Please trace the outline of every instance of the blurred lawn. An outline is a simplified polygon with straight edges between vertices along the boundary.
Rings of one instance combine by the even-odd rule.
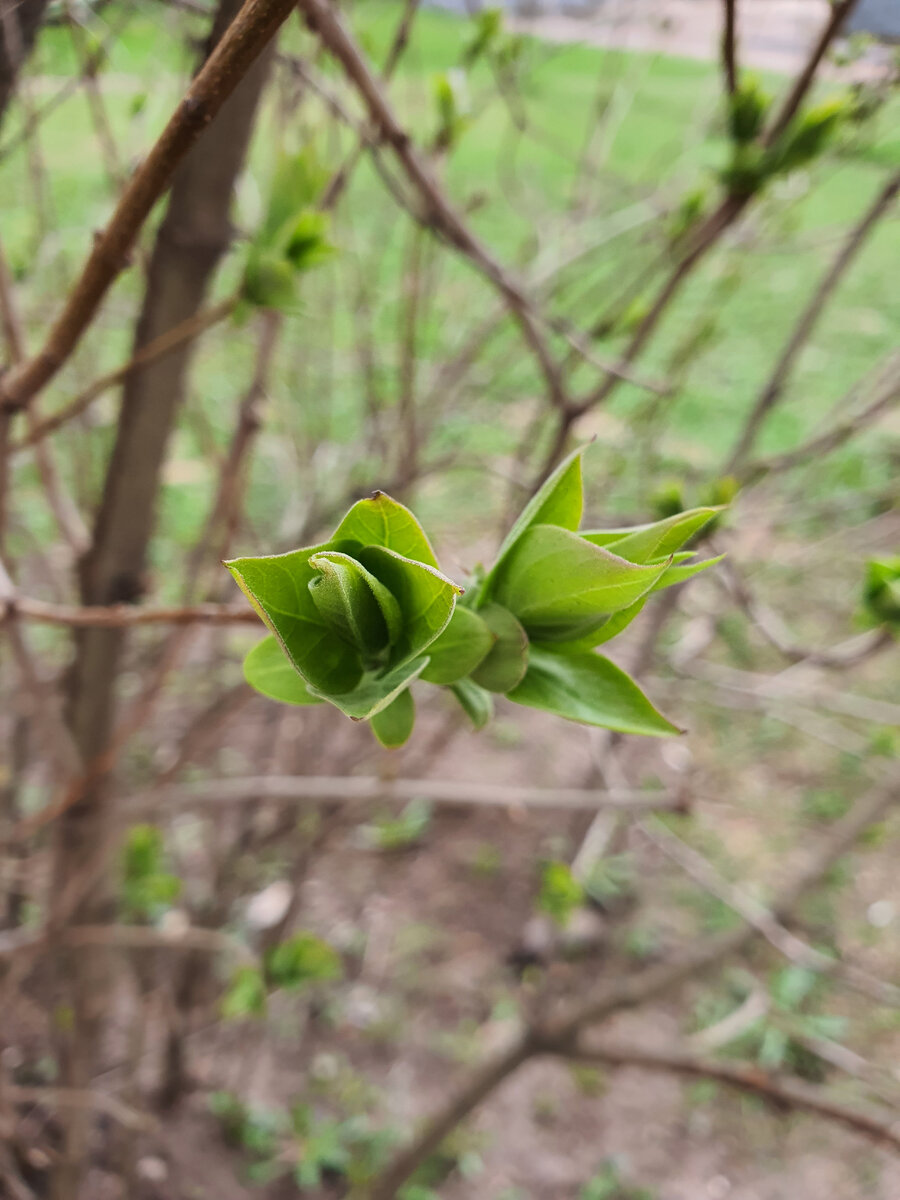
[[[474,119],[444,170],[450,192],[500,258],[525,272],[537,252],[543,261],[602,227],[603,221],[647,197],[670,202],[707,180],[726,153],[717,118],[721,82],[716,64],[528,41],[519,96],[511,106],[498,96],[487,66],[479,65],[468,82]],[[894,103],[862,140],[815,166],[814,177],[795,177],[756,209],[760,240],[747,254],[740,233],[693,278],[643,362],[646,371],[669,372],[673,351],[711,308],[720,318],[707,346],[690,369],[681,395],[665,412],[664,465],[713,474],[803,303],[839,246],[841,231],[857,218],[900,155],[900,104]],[[396,396],[396,349],[410,227],[367,161],[357,171],[334,234],[342,254],[305,283],[302,310],[290,316],[273,430],[298,442],[350,447],[358,440],[365,418],[355,354],[363,289],[378,353],[374,377],[390,405]],[[39,142],[47,190],[45,217],[35,205],[29,179],[40,165],[21,148],[0,160],[4,245],[22,286],[32,338],[35,342],[113,201],[85,99],[79,90],[40,125]],[[897,341],[900,328],[900,221],[883,221],[839,290],[802,357],[786,402],[766,427],[763,450],[788,447],[811,430],[827,409]],[[170,112],[194,57],[183,36],[186,25],[202,37],[202,22],[149,3],[123,25],[102,76],[112,127],[126,156],[142,154]],[[523,419],[506,408],[540,389],[529,359],[506,337],[493,343],[476,373],[478,387],[451,397],[433,440],[438,451],[462,448],[491,456],[512,448]],[[252,335],[215,331],[202,344],[198,409],[184,422],[175,451],[180,500],[167,515],[175,542],[191,538],[202,515],[191,498],[191,471],[184,468],[208,437],[225,438],[235,397],[251,369]],[[419,374],[423,381],[496,306],[491,290],[465,263],[444,252],[435,256],[433,300],[419,333]],[[433,75],[457,66],[471,30],[466,21],[424,9],[391,91],[399,111],[424,141],[434,132]],[[585,328],[655,251],[645,228],[618,238],[568,274],[571,298],[561,309]],[[285,119],[273,92],[240,199],[240,223],[252,229],[276,149],[312,135],[335,161],[351,141],[324,127],[319,105]],[[130,342],[130,316],[141,292],[139,270],[121,280],[72,367],[50,388],[45,406],[54,408],[100,370],[122,361]],[[40,109],[78,65],[66,30],[48,30],[34,61],[29,103]],[[570,210],[577,161],[600,108],[604,111],[605,165],[583,190],[589,212],[575,223]],[[888,466],[867,460],[864,442],[835,456],[821,486],[878,486]],[[354,14],[363,43],[380,61],[401,8],[395,1],[368,0]],[[257,467],[253,514],[264,521],[283,506],[280,482],[270,468],[280,451],[270,440]],[[104,436],[96,431],[80,462],[87,479],[99,482]],[[647,397],[622,387],[610,409],[612,420],[633,415]],[[637,460],[618,464],[625,496],[644,470]],[[92,32],[118,28],[123,12],[110,4]],[[237,253],[222,272],[218,291],[232,287],[241,268]],[[294,22],[281,45],[299,50],[306,36]],[[7,120],[1,145],[14,138],[23,117],[19,110]],[[340,87],[338,71],[320,62],[332,87]],[[193,479],[203,493],[209,482],[199,464]],[[527,115],[527,131],[517,131],[514,114]],[[582,370],[578,386],[589,387],[593,377]],[[612,356],[617,342],[597,347]]]

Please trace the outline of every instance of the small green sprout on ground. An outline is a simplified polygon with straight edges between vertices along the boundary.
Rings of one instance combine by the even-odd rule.
[[[696,561],[683,547],[720,509],[713,507],[692,509],[642,527],[577,532],[583,509],[581,448],[569,456],[530,501],[505,540],[490,570],[479,569],[467,589],[443,575],[425,533],[410,510],[380,491],[353,505],[327,542],[280,555],[238,558],[226,565],[272,634],[249,652],[244,667],[247,682],[267,697],[299,706],[329,702],[355,721],[370,720],[375,736],[386,746],[401,746],[411,734],[416,716],[410,685],[416,680],[449,689],[478,729],[492,718],[492,694],[569,719],[619,732],[661,737],[679,733],[620,668],[595,651],[630,625],[654,592],[685,581],[719,560]]]
[[[303,992],[315,986],[335,982],[343,976],[343,966],[340,956],[331,945],[307,931],[301,931],[269,949],[261,967],[246,965],[239,967],[233,975],[221,1005],[222,1016],[230,1021],[263,1017],[267,1010],[268,991],[276,989],[292,992]]]

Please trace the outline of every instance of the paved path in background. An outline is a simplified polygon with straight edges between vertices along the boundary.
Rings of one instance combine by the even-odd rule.
[[[722,0],[608,0],[594,12],[584,11],[583,15],[550,15],[510,18],[509,26],[551,41],[574,42],[707,59],[719,57],[723,7]],[[738,0],[739,62],[748,67],[791,74],[799,68],[828,15],[829,0]],[[877,46],[865,63],[858,63],[851,69],[854,79],[879,73],[882,54]],[[829,73],[844,74],[831,67]],[[578,0],[570,0],[574,9]]]

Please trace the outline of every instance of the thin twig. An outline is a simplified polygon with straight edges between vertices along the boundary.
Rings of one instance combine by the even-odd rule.
[[[900,1007],[900,988],[810,946],[786,928],[766,907],[747,892],[724,879],[708,860],[659,823],[643,820],[637,825],[644,836],[704,888],[738,914],[777,950],[791,961],[809,970],[834,977],[852,989],[882,1005]]]
[[[370,120],[384,142],[392,148],[401,167],[418,194],[423,205],[422,220],[447,238],[450,244],[466,256],[500,292],[520,326],[546,383],[550,400],[557,408],[566,405],[565,393],[558,366],[540,328],[531,302],[518,283],[471,231],[444,195],[437,181],[415,149],[409,136],[397,119],[382,87],[337,11],[324,0],[300,0],[298,7],[312,30],[341,65],[366,106]]]
[[[256,777],[221,779],[153,789],[124,801],[129,809],[148,811],[172,807],[182,810],[197,808],[217,809],[237,804],[277,801],[299,803],[315,800],[335,800],[355,802],[425,799],[445,805],[588,810],[604,808],[630,812],[644,812],[678,808],[682,799],[664,791],[616,789],[541,788],[450,780],[408,779],[383,780],[376,777],[290,776],[265,775]]]
[[[141,1113],[108,1094],[88,1089],[40,1086],[25,1086],[6,1084],[3,1088],[3,1096],[12,1103],[42,1105],[56,1108],[97,1110],[126,1128],[143,1132],[155,1132],[158,1127],[156,1120],[148,1114]]]
[[[95,238],[93,248],[40,352],[0,379],[0,407],[15,410],[22,409],[68,360],[97,311],[108,289],[127,265],[136,236],[160,196],[169,186],[177,166],[291,12],[293,0],[248,0],[194,79],[156,143],[129,182],[106,229]]]
[[[678,1046],[653,1048],[609,1039],[598,1042],[581,1042],[565,1056],[583,1062],[669,1073],[707,1079],[763,1097],[778,1108],[802,1111],[842,1124],[866,1137],[900,1151],[900,1114],[848,1106],[822,1089],[790,1078],[776,1076],[755,1065],[735,1064],[695,1054]]]
[[[563,1004],[559,1013],[534,1028],[518,1030],[505,1045],[488,1056],[428,1121],[407,1147],[402,1149],[368,1191],[366,1200],[390,1200],[443,1139],[525,1062],[540,1054],[568,1055],[575,1051],[586,1029],[627,1008],[636,1007],[670,991],[743,949],[759,934],[753,926],[745,924],[715,938],[704,937],[681,948],[672,959],[645,968],[629,976],[602,982],[585,998]],[[896,771],[841,819],[781,892],[770,910],[783,921],[844,853],[900,799],[900,772]]]
[[[759,396],[743,428],[726,469],[727,474],[738,474],[752,448],[763,424],[780,400],[799,355],[807,343],[824,309],[874,229],[890,209],[900,192],[900,170],[888,179],[849,236],[808,302],[794,328],[765,387]]]
[[[724,21],[722,41],[722,58],[726,89],[729,95],[734,95],[737,89],[738,74],[737,63],[736,30],[736,0],[724,0]]]
[[[819,67],[833,41],[860,0],[838,0],[832,3],[829,16],[802,69],[768,129],[764,141],[767,146],[774,145],[798,111],[811,87]]]
[[[260,622],[257,614],[245,605],[203,604],[162,607],[157,608],[124,604],[101,606],[58,605],[16,595],[14,600],[7,600],[7,607],[22,619],[40,623],[81,628],[93,627],[122,628],[158,624],[251,624]]]

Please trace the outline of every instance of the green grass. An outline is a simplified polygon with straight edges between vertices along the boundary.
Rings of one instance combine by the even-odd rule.
[[[526,273],[538,247],[542,259],[644,197],[669,204],[710,177],[727,152],[718,118],[719,73],[711,62],[526,42],[517,93],[529,127],[521,133],[484,64],[471,72],[472,122],[442,172],[455,201],[500,259]],[[678,347],[712,305],[720,317],[707,345],[687,374],[681,395],[665,407],[660,470],[702,478],[715,472],[799,310],[839,245],[841,231],[857,218],[900,155],[895,103],[863,139],[790,182],[794,197],[766,199],[747,223],[762,242],[747,253],[740,232],[694,276],[641,364],[648,373],[668,373]],[[360,329],[358,290],[366,288],[376,360],[374,377],[388,410],[397,398],[397,338],[404,302],[402,279],[411,230],[370,163],[362,163],[335,225],[341,255],[305,283],[302,307],[291,318],[276,376],[272,439],[264,442],[256,470],[252,511],[258,521],[271,522],[284,508],[285,443],[298,445],[301,457],[319,446],[319,485],[335,491],[347,470],[367,487],[385,464],[358,456],[365,407],[354,347]],[[4,245],[22,288],[32,343],[37,340],[113,203],[84,97],[79,92],[42,123],[38,145],[46,168],[48,225],[42,241],[23,148],[0,159]],[[801,358],[785,402],[764,430],[762,450],[782,450],[807,434],[841,395],[897,341],[900,221],[884,221],[845,279]],[[193,55],[181,36],[186,26],[160,5],[147,5],[124,25],[103,75],[109,115],[120,146],[133,164],[159,131],[182,88]],[[432,436],[435,452],[460,449],[471,458],[510,451],[541,385],[509,322],[485,353],[471,382],[441,400]],[[181,425],[165,512],[176,546],[194,535],[209,482],[200,469],[189,483],[176,464],[197,457],[206,425],[214,438],[226,437],[233,403],[251,368],[252,326],[210,334],[198,352],[193,415]],[[491,287],[453,253],[431,250],[434,285],[419,333],[419,377],[424,381],[496,305]],[[458,67],[469,23],[443,13],[423,9],[391,93],[419,140],[427,141],[435,130],[433,75]],[[566,275],[568,290],[555,308],[586,328],[655,251],[652,226],[617,238]],[[80,384],[125,357],[142,278],[133,270],[116,287],[74,361],[47,392],[47,409],[65,401]],[[315,104],[284,121],[270,95],[238,206],[241,225],[253,228],[277,146],[292,147],[312,136],[329,157],[339,157],[335,133]],[[646,491],[645,464],[622,450],[624,433],[646,408],[646,395],[625,386],[612,403],[605,505],[629,505],[636,486]],[[31,103],[40,106],[77,64],[67,31],[58,27],[45,34],[32,66]],[[873,440],[838,455],[822,478],[829,487],[877,486],[887,475],[888,459],[870,453]],[[619,114],[607,128],[604,168],[584,185],[589,211],[575,220],[570,209],[578,157],[601,112]],[[401,8],[396,2],[368,0],[354,14],[360,40],[380,61]],[[105,405],[105,425],[93,428],[78,483],[83,495],[98,486],[113,407]],[[218,291],[234,285],[240,269],[240,245],[220,274]],[[304,34],[292,23],[282,45],[301,49]],[[335,67],[319,68],[352,105]],[[720,303],[717,290],[733,271],[740,281]],[[0,146],[14,136],[22,115],[7,119]],[[105,26],[116,27],[121,15],[114,6],[104,10]],[[608,338],[597,351],[614,356],[622,342]],[[597,377],[584,367],[574,378],[582,389]],[[446,498],[438,488],[433,504],[438,514]]]

